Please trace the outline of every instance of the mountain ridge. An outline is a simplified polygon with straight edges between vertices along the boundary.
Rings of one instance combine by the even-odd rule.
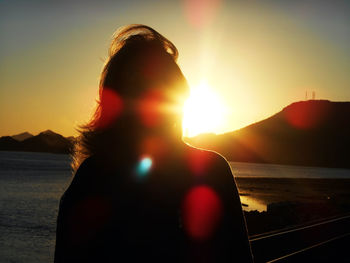
[[[279,112],[265,119],[249,125],[238,130],[217,135],[213,134],[202,134],[192,138],[185,138],[186,142],[196,147],[215,151],[221,154],[230,161],[297,165],[350,168],[350,156],[347,152],[350,148],[350,108],[350,102],[333,102],[326,100],[297,101],[285,107]],[[0,150],[61,153],[71,153],[75,142],[74,136],[66,137],[47,129],[35,136],[19,141],[10,136],[0,137]]]
[[[209,134],[199,135],[193,138],[187,138],[186,141],[190,144],[196,147],[212,150],[218,152],[231,161],[285,164],[330,167],[341,167],[350,168],[350,158],[347,152],[350,147],[350,118],[350,102],[333,102],[325,100],[311,100],[295,102],[285,107],[279,112],[261,121],[257,122],[235,131],[217,135]]]
[[[10,136],[14,139],[18,141],[22,141],[29,138],[35,136],[28,132],[24,132],[19,134],[14,135]]]
[[[0,150],[11,151],[16,151],[39,152],[58,153],[67,154],[71,153],[74,145],[74,140],[70,137],[66,138],[61,135],[50,130],[46,130],[34,136],[27,132],[21,133],[17,135],[11,136],[6,136],[0,137]],[[26,136],[27,138],[22,139]]]

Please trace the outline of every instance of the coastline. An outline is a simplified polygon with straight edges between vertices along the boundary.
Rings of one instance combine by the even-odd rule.
[[[350,179],[318,178],[266,178],[236,177],[235,180],[241,197],[241,201],[245,212],[249,235],[253,235],[306,223],[315,220],[337,216],[350,212]]]

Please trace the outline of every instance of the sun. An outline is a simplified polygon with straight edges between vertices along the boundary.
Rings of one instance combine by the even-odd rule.
[[[220,128],[223,124],[226,112],[225,107],[217,95],[210,87],[206,81],[202,81],[199,85],[191,89],[190,96],[186,101],[184,105],[183,126],[183,133],[185,137],[192,137],[197,135],[201,133],[207,133],[211,132],[215,133],[220,132]]]

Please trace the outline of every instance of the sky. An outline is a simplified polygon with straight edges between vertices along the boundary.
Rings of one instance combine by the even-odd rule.
[[[11,135],[26,131],[34,134],[50,129],[65,136],[77,135],[76,128],[88,120],[94,108],[98,89],[99,76],[107,55],[108,47],[115,29],[134,22],[151,26],[173,42],[179,51],[179,64],[192,89],[204,80],[225,107],[225,119],[206,132],[222,133],[238,129],[273,115],[291,103],[305,99],[305,92],[315,92],[317,99],[326,99],[334,101],[350,101],[350,4],[346,1],[289,1],[285,0],[249,1],[206,0],[158,1],[105,1],[38,1],[0,0],[0,136]]]

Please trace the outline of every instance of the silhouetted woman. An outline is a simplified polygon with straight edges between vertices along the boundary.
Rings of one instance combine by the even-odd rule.
[[[142,25],[130,25],[117,32],[110,47],[109,58],[101,75],[98,106],[92,120],[82,129],[79,146],[75,156],[78,168],[70,185],[62,197],[58,214],[55,262],[170,262],[252,262],[252,258],[240,201],[235,183],[229,166],[223,157],[213,152],[196,149],[185,144],[182,140],[182,106],[189,90],[186,80],[176,62],[178,51],[172,43],[150,27]]]

